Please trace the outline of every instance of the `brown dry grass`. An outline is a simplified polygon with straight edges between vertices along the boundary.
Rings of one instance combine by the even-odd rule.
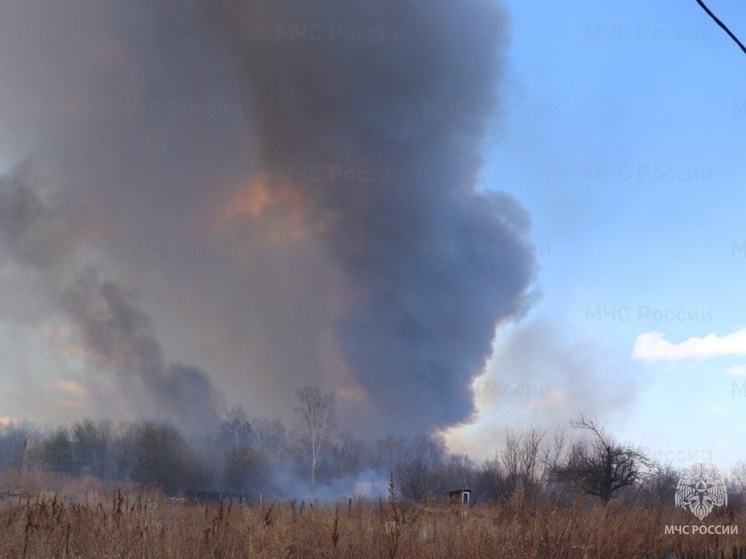
[[[519,494],[500,506],[480,506],[464,509],[434,504],[426,507],[362,501],[333,505],[313,505],[279,501],[254,507],[214,503],[191,504],[168,499],[157,492],[138,492],[134,487],[112,488],[92,479],[51,477],[35,473],[7,473],[0,475],[0,491],[16,495],[0,498],[0,557],[25,558],[151,558],[319,558],[428,558],[437,559],[470,558],[644,558],[650,553],[662,554],[665,549],[698,550],[717,545],[725,549],[745,543],[742,535],[665,536],[665,524],[692,524],[693,517],[685,511],[668,508],[627,508],[615,503],[606,508],[579,499],[570,507],[560,507],[547,503],[532,507]],[[732,519],[714,518],[710,523],[746,526],[746,515]]]

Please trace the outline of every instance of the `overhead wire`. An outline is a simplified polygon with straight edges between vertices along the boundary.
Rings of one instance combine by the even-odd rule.
[[[721,20],[714,15],[712,11],[708,8],[702,0],[696,0],[697,2],[714,21],[722,28],[741,49],[746,54],[746,48],[742,42],[735,36]]]

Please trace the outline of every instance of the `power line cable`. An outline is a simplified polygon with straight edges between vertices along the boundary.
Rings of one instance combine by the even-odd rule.
[[[746,48],[732,32],[728,28],[725,24],[714,15],[710,9],[706,6],[702,0],[696,0],[697,2],[714,21],[724,30],[741,49],[746,54]]]

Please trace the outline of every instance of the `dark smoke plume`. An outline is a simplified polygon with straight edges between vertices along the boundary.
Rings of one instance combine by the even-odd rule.
[[[86,278],[79,278],[62,296],[62,307],[78,327],[85,346],[93,353],[96,362],[116,370],[123,386],[132,389],[128,384],[140,381],[147,394],[153,398],[153,409],[161,408],[160,413],[173,420],[190,433],[205,432],[217,424],[219,398],[208,375],[197,367],[164,362],[163,351],[153,332],[149,317],[130,302],[117,284],[111,281],[102,281],[90,270]]]
[[[355,311],[351,318],[338,320],[333,327],[346,362],[379,415],[420,430],[465,420],[473,410],[470,381],[483,370],[497,324],[522,312],[535,263],[526,243],[528,217],[509,196],[477,191],[482,135],[497,104],[496,89],[503,62],[504,14],[479,1],[452,3],[390,0],[377,2],[322,1],[309,4],[274,0],[246,2],[227,0],[208,4],[231,29],[231,42],[255,112],[259,167],[278,187],[283,181],[282,171],[298,166],[318,173],[312,184],[293,184],[308,201],[310,226],[356,290],[348,305]],[[386,172],[400,180],[388,184],[381,179]]]
[[[212,399],[206,376],[163,364],[164,351],[210,371],[217,387],[259,416],[292,411],[295,388],[309,384],[336,391],[346,424],[372,432],[416,433],[467,420],[474,409],[471,381],[483,371],[497,326],[524,313],[536,263],[528,239],[529,218],[516,201],[506,194],[478,189],[485,136],[497,111],[506,44],[506,14],[487,1],[380,0],[376,1],[202,0],[133,2],[72,0],[62,8],[51,0],[37,0],[38,11],[22,0],[9,0],[0,33],[13,48],[0,51],[0,79],[8,88],[0,97],[0,127],[18,133],[13,144],[0,138],[0,153],[30,152],[50,170],[62,210],[56,238],[66,246],[22,257],[48,261],[83,240],[107,272],[67,283],[59,304],[79,324],[87,344],[104,360],[126,364],[168,410],[179,378],[196,380],[184,400]],[[161,336],[160,344],[153,338],[151,322],[122,295],[123,286],[137,290]],[[6,235],[11,240],[20,228],[13,224]]]
[[[35,189],[31,164],[24,164],[13,172],[0,177],[0,246],[8,256],[44,276],[50,299],[57,302],[56,308],[71,322],[83,350],[95,366],[112,371],[118,376],[119,388],[133,398],[152,398],[151,404],[138,407],[149,415],[171,420],[190,433],[205,432],[217,424],[219,398],[209,377],[199,368],[164,362],[163,350],[154,333],[148,316],[136,307],[114,281],[102,281],[94,269],[88,268],[73,279],[64,270],[62,258],[75,259],[74,250],[63,250],[61,243],[70,243],[72,227],[65,227],[61,213],[46,206]]]

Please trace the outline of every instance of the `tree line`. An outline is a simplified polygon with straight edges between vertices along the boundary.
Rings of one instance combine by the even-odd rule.
[[[367,491],[383,493],[391,476],[401,497],[417,501],[441,497],[446,490],[469,487],[478,501],[507,499],[519,490],[526,499],[569,499],[579,492],[606,503],[615,497],[647,505],[671,504],[680,472],[670,464],[659,464],[630,443],[619,442],[598,420],[581,417],[550,434],[542,430],[507,431],[505,440],[488,459],[478,464],[465,455],[449,453],[442,436],[423,434],[411,437],[389,436],[369,442],[338,426],[334,393],[324,394],[316,387],[304,387],[297,392],[296,423],[289,428],[280,420],[249,416],[242,406],[230,408],[209,437],[191,441],[172,424],[150,421],[115,424],[111,421],[84,419],[71,425],[43,429],[27,421],[0,427],[0,468],[31,468],[72,475],[90,475],[106,480],[130,481],[161,489],[168,494],[195,492],[226,492],[251,497],[341,497]],[[742,506],[746,492],[746,464],[740,462],[727,477],[731,507]]]

